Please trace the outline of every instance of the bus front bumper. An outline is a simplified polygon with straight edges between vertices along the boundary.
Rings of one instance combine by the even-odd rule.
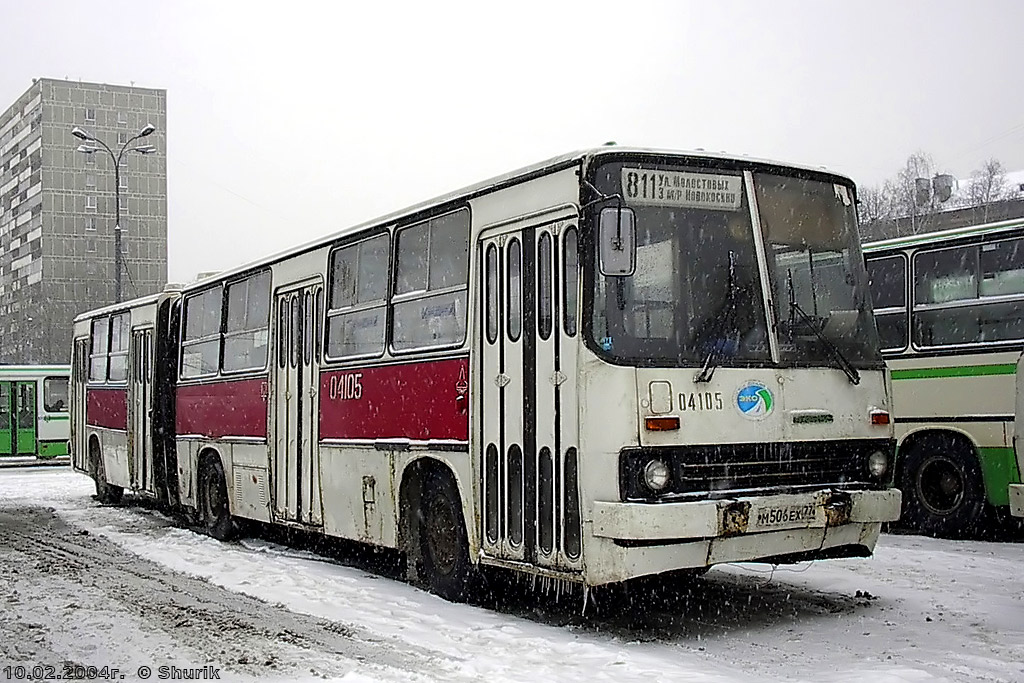
[[[818,491],[806,493],[742,497],[705,501],[673,503],[595,503],[593,532],[596,536],[625,541],[665,541],[721,537],[795,529],[835,527],[850,523],[878,523],[895,521],[900,517],[901,493],[897,488],[880,491]]]
[[[1009,495],[1010,511],[1011,515],[1019,517],[1024,517],[1024,484],[1011,484],[1009,487]]]
[[[587,560],[587,582],[596,585],[678,570],[698,569],[725,562],[762,561],[778,563],[834,557],[868,556],[873,552],[883,523],[898,520],[901,508],[901,492],[896,489],[877,491],[842,491],[829,489],[803,493],[737,497],[717,500],[667,503],[635,503],[597,502],[593,504],[592,538],[595,554]]]

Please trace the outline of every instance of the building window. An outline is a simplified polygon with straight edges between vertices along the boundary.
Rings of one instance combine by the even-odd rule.
[[[86,210],[93,211],[97,211],[97,198],[92,195],[86,195]]]
[[[119,189],[124,190],[128,189],[128,175],[123,170],[119,175]]]
[[[91,173],[86,175],[86,188],[96,188],[96,175]]]
[[[97,250],[97,243],[95,238],[88,238],[86,241],[86,253],[95,253]]]
[[[86,216],[85,219],[85,231],[94,231],[97,229],[96,224],[96,216]]]
[[[85,108],[85,122],[96,122],[96,112],[94,108]]]
[[[117,123],[120,125],[127,125],[128,122],[126,113],[122,111],[117,111]]]
[[[126,143],[129,137],[127,132],[121,131],[118,134],[118,145],[122,145]]]

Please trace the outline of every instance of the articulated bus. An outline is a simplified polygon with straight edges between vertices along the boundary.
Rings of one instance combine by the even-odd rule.
[[[128,488],[194,515],[215,538],[228,538],[248,519],[403,550],[411,578],[447,598],[459,598],[482,564],[587,587],[736,561],[784,562],[871,555],[883,523],[898,518],[901,494],[890,483],[895,450],[887,376],[879,347],[856,224],[854,183],[822,170],[723,156],[606,147],[556,158],[184,287],[82,315],[75,322],[73,375],[74,467],[94,477],[100,499],[113,502]]]
[[[0,365],[0,459],[17,460],[31,458],[46,460],[63,457],[67,461],[70,422],[68,413],[69,367],[54,365]]]
[[[1021,469],[1013,453],[1016,361],[1024,348],[1024,221],[1014,220],[875,242],[864,246],[882,348],[892,373],[894,420],[898,436],[897,483],[903,494],[903,522],[924,533],[942,535],[972,535],[984,528],[995,514],[1006,513],[1010,486],[1021,483]]]

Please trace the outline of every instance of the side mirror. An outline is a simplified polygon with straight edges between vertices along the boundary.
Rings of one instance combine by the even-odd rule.
[[[603,276],[630,276],[634,274],[636,265],[635,214],[632,209],[620,207],[609,207],[601,210],[599,220],[599,237],[600,271]]]

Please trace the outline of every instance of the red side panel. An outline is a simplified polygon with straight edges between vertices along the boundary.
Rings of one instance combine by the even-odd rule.
[[[123,430],[127,431],[127,387],[113,388],[95,388],[87,387],[86,392],[86,423],[91,426]]]
[[[320,439],[371,439],[404,438],[415,440],[447,440],[468,441],[468,357],[427,362],[322,372],[320,387]]]
[[[207,384],[180,386],[176,388],[176,434],[181,435],[201,435],[214,438],[226,436],[244,436],[267,438],[267,378],[212,382]]]

